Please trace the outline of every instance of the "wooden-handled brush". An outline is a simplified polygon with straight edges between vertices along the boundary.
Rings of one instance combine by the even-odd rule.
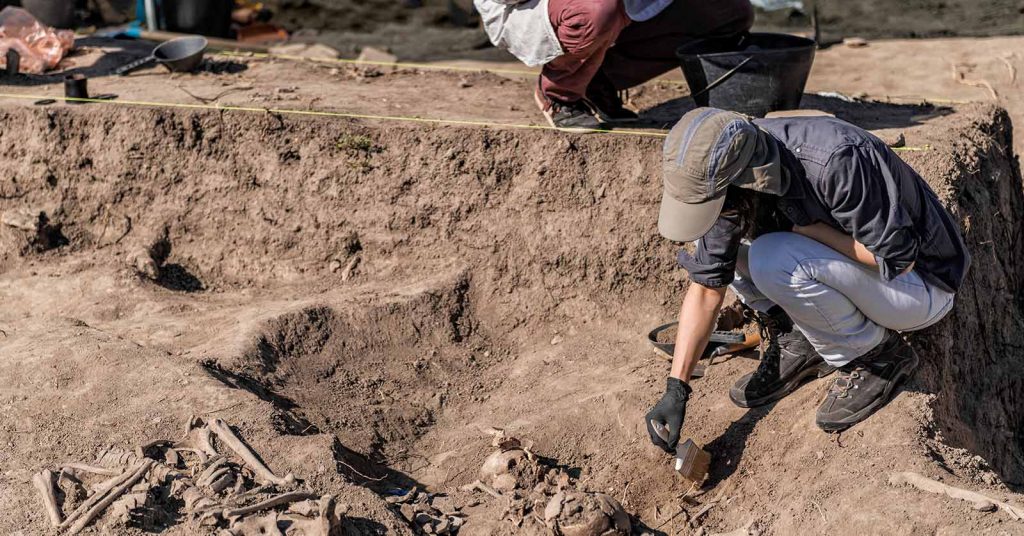
[[[709,473],[711,461],[711,455],[696,445],[692,439],[688,439],[684,442],[680,442],[677,447],[673,466],[674,470],[688,480],[697,484],[701,484]],[[668,442],[669,434],[668,429],[661,424],[652,420],[651,424],[655,432],[663,441]]]

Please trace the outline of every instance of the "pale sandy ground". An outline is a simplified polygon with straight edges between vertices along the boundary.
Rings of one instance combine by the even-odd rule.
[[[1012,37],[909,40],[905,39],[872,41],[865,47],[855,48],[839,45],[818,52],[807,90],[811,92],[834,92],[902,103],[926,100],[939,104],[949,101],[965,102],[970,101],[995,102],[1008,110],[1016,125],[1024,121],[1024,37]],[[486,68],[528,70],[525,66],[512,63],[485,64],[457,61],[444,63],[463,67],[478,66]],[[1017,152],[1024,150],[1024,136],[1017,136],[1015,142]],[[669,79],[681,80],[681,73],[674,72],[665,76]]]

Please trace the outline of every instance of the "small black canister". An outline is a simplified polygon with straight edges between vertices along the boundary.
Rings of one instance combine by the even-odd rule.
[[[87,86],[87,78],[81,74],[73,74],[64,77],[65,95],[68,99],[88,99],[89,97]],[[65,101],[70,104],[82,104],[84,101],[74,100]]]

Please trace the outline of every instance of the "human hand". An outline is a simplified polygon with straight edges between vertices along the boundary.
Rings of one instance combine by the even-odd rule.
[[[667,381],[666,391],[661,399],[645,417],[648,432],[652,443],[670,454],[674,453],[679,442],[689,396],[692,391],[688,384],[671,376]],[[662,437],[662,433],[667,433],[667,437]],[[660,434],[658,428],[663,427]]]

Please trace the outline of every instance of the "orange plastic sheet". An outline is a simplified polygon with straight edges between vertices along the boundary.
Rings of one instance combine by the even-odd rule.
[[[0,11],[0,66],[6,68],[6,58],[8,50],[13,49],[20,54],[19,72],[39,74],[56,67],[63,58],[74,46],[74,33],[68,30],[58,30],[44,25],[23,8],[7,7]]]

